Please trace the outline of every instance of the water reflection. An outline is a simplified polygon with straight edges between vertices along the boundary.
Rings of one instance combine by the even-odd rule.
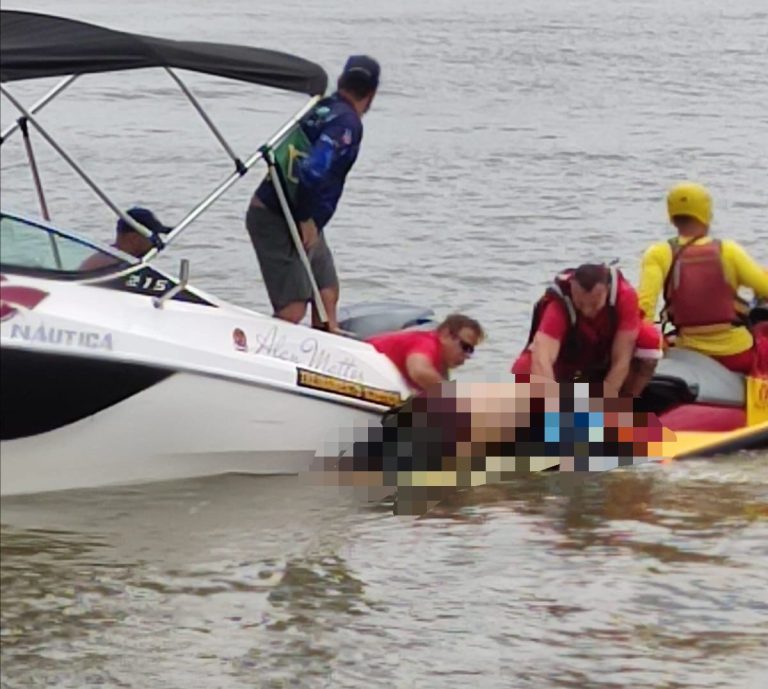
[[[345,559],[334,552],[286,561],[267,597],[270,605],[264,616],[264,636],[259,637],[260,643],[249,650],[238,662],[239,668],[258,667],[263,680],[272,682],[266,686],[295,686],[289,683],[297,667],[301,667],[302,680],[306,682],[317,680],[320,686],[332,686],[332,670],[340,645],[338,634],[339,630],[353,625],[355,621],[366,614],[371,605],[364,595],[365,584],[352,573]]]
[[[3,678],[9,682],[15,676],[19,680],[26,678],[29,687],[38,681],[45,685],[44,677],[56,678],[63,667],[89,681],[97,676],[101,680],[106,678],[95,669],[111,652],[98,641],[104,633],[124,620],[128,612],[122,604],[126,597],[125,582],[119,570],[104,562],[104,550],[110,547],[100,538],[70,531],[46,530],[20,530],[3,523],[0,527],[0,588],[3,592],[0,619]],[[88,652],[77,652],[77,647],[86,648]]]
[[[494,534],[492,559],[498,563],[514,557],[514,564],[502,570],[517,601],[513,608],[521,625],[528,618],[533,628],[555,630],[540,619],[543,611],[560,620],[558,632],[549,638],[549,645],[563,643],[560,659],[554,662],[548,679],[552,686],[664,686],[671,673],[692,686],[708,686],[709,679],[731,664],[730,686],[750,686],[749,677],[766,677],[764,662],[758,660],[768,638],[768,601],[764,596],[768,580],[764,567],[768,560],[768,497],[764,455],[748,459],[682,463],[678,466],[640,467],[591,476],[557,475],[526,477],[505,485],[485,486],[461,491],[419,520],[422,525],[460,522],[478,530],[472,542],[480,541],[489,530]],[[734,668],[732,657],[753,658],[757,665]],[[588,669],[599,656],[601,670]],[[527,653],[535,654],[535,643],[527,645]]]
[[[501,679],[514,676],[519,687],[617,686],[662,687],[671,672],[700,687],[708,673],[735,672],[731,658],[756,658],[765,642],[768,500],[763,459],[628,468],[608,473],[522,475],[509,483],[461,490],[422,517],[394,517],[389,506],[345,501],[342,496],[285,479],[182,482],[143,490],[80,493],[41,500],[35,509],[4,504],[2,536],[2,677],[5,686],[45,686],[157,686],[160,677],[173,677],[172,686],[209,686],[213,676],[221,687],[358,687],[376,677],[382,686],[433,686],[437,676],[453,687],[483,675],[483,686],[510,686]],[[507,668],[496,683],[486,675],[488,661]]]
[[[445,519],[480,522],[504,510],[545,518],[546,527],[563,536],[557,547],[583,550],[600,545],[633,549],[665,562],[703,559],[725,564],[727,560],[717,555],[696,552],[689,541],[684,547],[675,545],[676,540],[692,539],[704,548],[709,541],[738,535],[739,531],[749,528],[755,521],[768,516],[768,495],[760,484],[731,482],[693,475],[681,480],[671,480],[674,469],[664,466],[643,466],[601,473],[527,475],[503,484],[486,485],[458,491],[420,519]],[[704,462],[701,467],[712,466]]]

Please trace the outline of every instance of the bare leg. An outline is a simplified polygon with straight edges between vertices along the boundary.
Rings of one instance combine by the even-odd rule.
[[[629,373],[621,389],[621,395],[625,397],[639,397],[652,377],[657,366],[658,360],[654,359],[633,359]]]
[[[304,317],[306,313],[306,302],[292,302],[275,313],[277,318],[295,323],[299,323]]]

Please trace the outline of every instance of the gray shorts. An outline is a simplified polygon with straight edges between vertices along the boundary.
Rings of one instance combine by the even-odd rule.
[[[276,312],[293,302],[307,302],[313,299],[311,284],[294,244],[287,224],[284,217],[268,209],[250,204],[246,217],[246,227],[257,255],[264,282],[273,308]],[[316,243],[307,253],[319,290],[338,286],[338,279],[332,255],[324,237],[324,233],[320,232]]]

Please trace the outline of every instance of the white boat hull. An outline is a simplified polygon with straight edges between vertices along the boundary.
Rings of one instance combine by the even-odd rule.
[[[2,321],[3,367],[3,411],[0,456],[0,495],[9,495],[155,481],[229,473],[278,474],[299,473],[342,432],[377,421],[394,398],[409,394],[393,363],[364,342],[278,321],[220,302],[214,307],[172,301],[157,310],[147,296],[15,276],[1,282],[6,305],[16,309]],[[16,308],[17,287],[42,290],[47,296],[31,309]]]
[[[0,485],[5,495],[165,480],[238,472],[256,474],[293,474],[307,469],[316,452],[342,428],[375,421],[376,414],[327,401],[323,402],[294,393],[204,376],[180,373],[112,407],[59,429],[38,435],[4,442],[0,467]]]

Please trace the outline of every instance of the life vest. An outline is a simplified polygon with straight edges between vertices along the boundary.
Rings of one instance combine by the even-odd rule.
[[[569,269],[557,275],[542,297],[534,305],[529,335],[526,347],[530,346],[539,327],[546,306],[553,301],[557,301],[563,305],[567,312],[569,323],[569,328],[561,347],[559,356],[568,361],[575,361],[581,358],[583,344],[577,327],[578,313],[572,300],[571,293],[571,280],[575,270]],[[616,305],[620,280],[624,279],[619,270],[614,267],[609,267],[609,294],[607,304],[611,326],[611,334],[615,334],[617,322]],[[605,361],[597,364],[596,368],[604,368],[611,362]],[[610,348],[607,348],[607,355],[610,356]]]
[[[677,329],[695,328],[700,332],[713,332],[728,329],[740,320],[735,305],[737,295],[732,286],[727,282],[723,266],[721,244],[717,239],[705,244],[696,244],[696,239],[682,246],[675,237],[669,241],[673,254],[672,264],[664,282],[664,296],[665,304],[662,314],[663,319],[669,322]]]

